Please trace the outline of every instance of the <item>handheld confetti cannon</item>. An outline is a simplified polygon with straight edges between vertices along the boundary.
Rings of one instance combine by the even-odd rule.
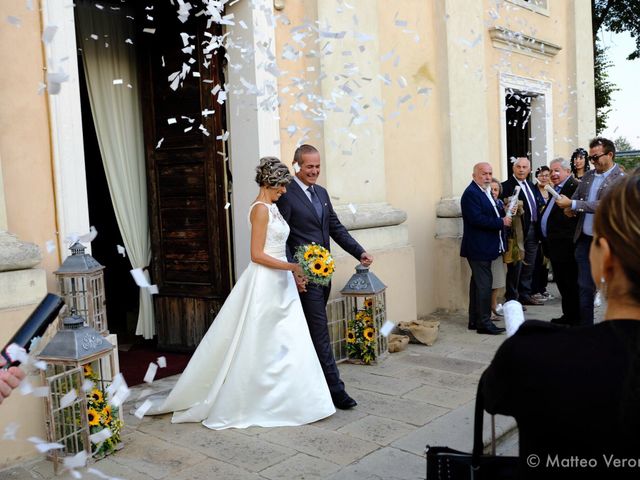
[[[15,344],[23,349],[27,350],[34,338],[42,336],[49,325],[54,321],[64,304],[63,299],[57,295],[48,293],[19,329],[7,343],[1,353],[7,361],[7,366],[16,366],[20,364],[19,360],[14,360],[7,351],[8,346]]]
[[[516,186],[510,201],[508,207],[506,214],[508,217],[512,217],[513,215],[512,211],[514,207],[515,207],[517,203],[520,190],[521,186]]]

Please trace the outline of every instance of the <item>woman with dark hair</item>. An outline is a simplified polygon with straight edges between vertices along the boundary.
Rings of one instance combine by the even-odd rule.
[[[292,179],[287,166],[274,157],[264,157],[256,169],[256,179],[260,192],[249,210],[249,222],[251,226],[251,262],[242,274],[168,397],[154,400],[149,414],[173,412],[172,423],[199,422],[210,429],[286,426],[294,426],[313,422],[335,413],[333,402],[311,339],[293,275],[302,275],[300,264],[287,261],[286,248],[289,226],[282,217],[275,203],[286,190],[286,186]]]
[[[582,148],[578,148],[572,153],[570,162],[571,168],[572,173],[576,179],[580,180],[589,169],[590,168],[589,163],[586,159],[588,155],[587,151]]]
[[[640,451],[640,297],[640,175],[634,175],[623,178],[613,185],[601,200],[595,215],[593,240],[590,252],[591,272],[595,282],[608,300],[604,321],[595,325],[577,327],[570,329],[540,321],[526,321],[514,335],[503,343],[481,379],[486,408],[489,413],[513,416],[518,423],[521,467],[519,478],[638,478]]]

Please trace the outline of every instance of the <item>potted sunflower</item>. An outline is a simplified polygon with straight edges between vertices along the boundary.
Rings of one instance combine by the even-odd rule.
[[[104,391],[100,386],[102,383],[90,364],[85,364],[83,367],[85,380],[93,383],[87,394],[87,411],[89,428],[92,439],[92,453],[95,458],[100,459],[122,448],[121,437],[121,430],[123,426],[123,422],[119,417],[118,409],[114,409],[108,402]],[[108,432],[98,435],[97,434],[108,428]],[[100,438],[100,440],[93,441],[94,438]]]
[[[376,359],[376,331],[372,312],[373,302],[373,298],[365,298],[363,307],[356,312],[355,316],[349,319],[347,323],[347,353],[351,359],[369,365]]]

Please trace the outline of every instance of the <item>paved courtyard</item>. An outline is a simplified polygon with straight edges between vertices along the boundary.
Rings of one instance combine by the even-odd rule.
[[[171,424],[169,415],[139,419],[131,415],[135,404],[150,394],[169,391],[178,377],[172,377],[132,388],[132,398],[125,406],[124,449],[90,466],[107,476],[133,480],[167,479],[176,480],[216,479],[232,480],[285,479],[408,480],[425,479],[425,445],[445,445],[470,452],[472,444],[472,421],[475,390],[480,376],[505,336],[479,335],[466,329],[466,314],[438,314],[441,323],[439,338],[433,346],[411,345],[403,352],[392,354],[376,366],[341,364],[340,371],[350,393],[360,404],[353,410],[339,411],[333,416],[313,424],[299,427],[234,429],[221,431],[209,430],[199,424]],[[54,479],[52,464],[44,460],[35,460],[0,472],[0,480],[17,479]],[[497,434],[500,438],[499,453],[517,455],[517,433],[513,418],[496,417]],[[549,319],[560,315],[559,300],[551,300],[546,306],[528,308],[527,318]],[[67,472],[55,478],[72,478]],[[83,472],[83,478],[100,478]],[[485,442],[490,437],[485,427]]]

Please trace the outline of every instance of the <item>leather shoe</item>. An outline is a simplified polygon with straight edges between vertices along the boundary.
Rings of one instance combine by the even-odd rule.
[[[540,306],[544,305],[544,302],[535,299],[535,298],[528,296],[530,297],[525,297],[520,300],[520,304],[524,305]]]
[[[350,409],[357,406],[357,402],[352,398],[344,391],[340,393],[332,396],[332,400],[335,407],[339,409],[345,410]]]
[[[571,322],[568,320],[563,316],[563,317],[558,318],[554,318],[550,320],[550,323],[558,325],[567,326],[571,326]]]
[[[497,335],[505,332],[507,330],[504,328],[498,327],[492,324],[487,325],[487,326],[479,328],[476,330],[478,334],[482,334]]]

